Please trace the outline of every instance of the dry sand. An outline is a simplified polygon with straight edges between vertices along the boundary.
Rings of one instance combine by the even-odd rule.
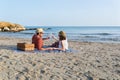
[[[120,80],[120,44],[118,43],[100,43],[92,42],[79,42],[69,41],[69,48],[71,48],[75,50],[78,50],[78,53],[44,53],[35,51],[25,52],[16,50],[16,45],[18,42],[22,42],[31,43],[31,41],[30,39],[26,39],[12,38],[4,37],[0,36],[0,80]],[[52,42],[46,41],[45,44],[49,44]]]

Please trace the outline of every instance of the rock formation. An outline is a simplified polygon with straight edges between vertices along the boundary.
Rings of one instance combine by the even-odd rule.
[[[25,28],[19,24],[16,24],[8,22],[0,22],[0,31],[6,31],[13,32],[17,32],[25,30]]]

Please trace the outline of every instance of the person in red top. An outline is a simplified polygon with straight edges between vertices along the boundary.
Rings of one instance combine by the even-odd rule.
[[[42,38],[43,34],[43,29],[42,28],[38,28],[36,31],[36,35],[35,33],[32,38],[32,42],[35,46],[36,49],[41,50],[52,50],[54,48],[43,48],[43,44],[44,40],[48,40],[49,38],[50,37],[46,38]]]

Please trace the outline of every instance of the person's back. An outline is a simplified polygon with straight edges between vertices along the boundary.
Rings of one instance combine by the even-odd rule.
[[[34,34],[32,38],[32,43],[35,44],[35,49],[36,47],[39,51],[42,47],[43,45],[43,42],[42,37],[38,36],[40,35]]]
[[[32,43],[35,44],[36,44],[37,36],[35,33],[32,38]],[[36,49],[36,46],[35,47]]]

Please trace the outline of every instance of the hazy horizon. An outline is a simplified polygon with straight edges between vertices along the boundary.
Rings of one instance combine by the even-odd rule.
[[[82,0],[30,0],[0,0],[0,7],[1,11],[0,16],[0,21],[4,21],[16,23],[26,26],[118,26],[119,28],[120,24],[120,0]]]
[[[109,26],[105,25],[107,26],[96,26],[98,25],[90,26],[73,26],[75,25],[66,26],[62,25],[64,26],[58,26],[60,25],[57,26],[53,25],[55,26],[51,26],[45,25],[46,26],[40,25],[26,25],[28,26],[24,25],[24,27],[33,27],[31,28],[36,27],[34,28],[39,27],[45,27],[49,28],[54,27],[87,27],[85,28],[90,27],[106,27],[111,28],[116,27],[114,28],[120,27],[119,25],[113,26],[114,25]]]

